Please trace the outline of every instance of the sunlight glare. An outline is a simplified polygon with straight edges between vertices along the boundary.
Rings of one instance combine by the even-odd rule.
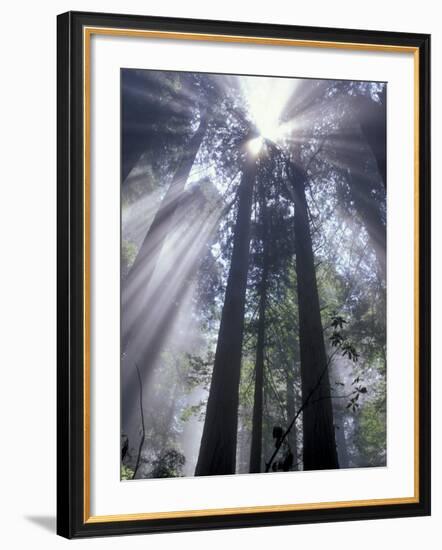
[[[249,149],[253,156],[257,156],[262,148],[263,142],[264,141],[262,136],[261,135],[249,141],[248,145]]]
[[[298,83],[297,79],[281,78],[246,77],[241,80],[242,89],[248,105],[248,109],[253,122],[256,124],[257,129],[261,136],[261,143],[263,138],[276,142],[282,138],[288,129],[286,124],[282,124],[280,118],[286,104],[293,95]],[[262,142],[258,147],[261,148]]]

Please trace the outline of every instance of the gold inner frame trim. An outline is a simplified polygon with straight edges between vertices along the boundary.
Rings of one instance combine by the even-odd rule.
[[[214,34],[123,29],[101,27],[83,27],[83,76],[84,110],[83,163],[84,175],[83,180],[84,190],[83,197],[84,225],[84,271],[83,275],[84,291],[84,365],[83,369],[84,387],[83,419],[84,423],[84,453],[83,460],[84,488],[83,511],[84,523],[94,523],[217,516],[221,515],[244,514],[292,511],[333,509],[361,506],[372,506],[402,504],[410,504],[419,502],[419,253],[419,59],[419,51],[418,47],[359,43],[305,40]],[[326,48],[363,51],[413,54],[414,68],[414,495],[409,497],[277,505],[224,508],[95,516],[91,515],[90,450],[91,443],[90,438],[90,311],[91,307],[90,294],[90,173],[91,159],[90,155],[91,57],[91,36],[99,35],[129,37],[239,43],[293,47]]]

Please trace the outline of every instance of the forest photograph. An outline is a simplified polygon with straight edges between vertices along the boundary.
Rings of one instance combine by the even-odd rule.
[[[120,385],[120,480],[133,480],[201,476],[290,472],[382,467],[387,465],[386,237],[387,207],[386,124],[387,83],[379,82],[146,70],[121,68],[121,116]]]

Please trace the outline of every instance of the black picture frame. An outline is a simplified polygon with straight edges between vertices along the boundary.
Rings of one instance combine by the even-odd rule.
[[[67,538],[212,529],[249,527],[335,521],[421,516],[430,514],[430,36],[426,34],[403,33],[183,19],[97,13],[69,12],[58,16],[57,63],[57,194],[57,309],[58,376],[57,383],[57,534]],[[85,333],[85,259],[84,158],[84,31],[85,27],[99,27],[216,35],[310,41],[323,41],[329,43],[377,45],[413,48],[419,61],[418,86],[418,179],[419,183],[418,268],[419,278],[418,301],[419,307],[418,392],[418,497],[415,502],[296,510],[214,514],[195,517],[162,517],[146,519],[93,521],[87,515],[87,492],[85,488],[85,424],[84,403],[88,396],[84,367]]]

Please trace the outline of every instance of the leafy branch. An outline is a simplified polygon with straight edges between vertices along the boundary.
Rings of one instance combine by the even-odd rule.
[[[285,432],[279,427],[275,427],[273,436],[276,440],[275,449],[270,459],[266,464],[266,474],[270,470],[275,458],[300,415],[307,406],[323,399],[330,399],[336,397],[350,397],[350,401],[347,407],[355,411],[359,404],[357,403],[360,394],[368,393],[366,387],[359,385],[355,387],[355,390],[348,395],[340,396],[324,396],[314,401],[312,399],[315,393],[319,388],[326,373],[335,355],[340,351],[342,356],[346,356],[354,362],[358,361],[359,355],[354,347],[341,332],[344,325],[348,322],[341,316],[335,313],[333,313],[330,327],[334,329],[331,338],[329,338],[332,346],[335,348],[334,352],[330,355],[324,368],[315,385],[310,391],[303,403],[294,416]],[[361,381],[359,376],[351,384],[356,385]],[[285,459],[290,460],[288,457],[291,453],[289,453]],[[275,435],[275,428],[280,428],[278,429]]]

